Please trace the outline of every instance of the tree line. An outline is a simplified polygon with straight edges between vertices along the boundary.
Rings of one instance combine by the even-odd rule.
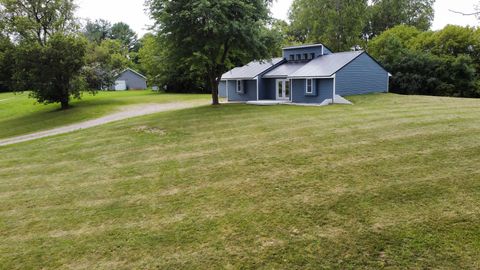
[[[84,89],[93,92],[111,86],[117,73],[127,67],[136,69],[147,75],[150,85],[157,85],[171,92],[211,92],[213,104],[218,104],[218,87],[221,75],[231,68],[255,60],[280,56],[282,46],[310,43],[323,43],[334,51],[357,50],[366,50],[380,61],[392,74],[391,91],[404,94],[420,94],[477,97],[479,84],[478,73],[480,66],[478,50],[480,46],[477,28],[449,26],[440,31],[429,31],[434,15],[433,0],[294,0],[289,15],[289,22],[272,19],[269,9],[272,0],[145,0],[149,13],[154,22],[150,33],[141,38],[124,23],[113,24],[104,20],[89,21],[83,26],[74,15],[76,7],[74,0],[0,0],[0,90],[30,90],[32,96],[42,103],[57,102],[62,104],[62,108],[68,108],[69,99],[79,97]]]
[[[136,33],[125,23],[118,23],[112,24],[104,20],[88,21],[83,26],[75,15],[76,6],[74,0],[0,0],[0,91],[18,91],[29,90],[31,96],[41,103],[60,103],[63,109],[68,108],[71,98],[80,98],[82,91],[89,91],[93,93],[102,89],[107,89],[113,85],[115,77],[119,72],[128,67],[135,68],[139,67],[138,52],[141,45]]]

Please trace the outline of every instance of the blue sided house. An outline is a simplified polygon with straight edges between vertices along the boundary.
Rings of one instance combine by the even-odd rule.
[[[283,57],[267,60],[252,62],[242,67],[237,67],[223,74],[219,87],[220,96],[227,98],[229,102],[265,102],[311,104],[330,104],[345,101],[342,97],[352,95],[383,92],[388,92],[389,86],[389,72],[367,53],[363,51],[357,51],[334,53],[322,44],[299,46],[283,48]]]

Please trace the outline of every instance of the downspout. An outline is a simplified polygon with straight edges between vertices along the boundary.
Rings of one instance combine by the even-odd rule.
[[[226,94],[227,102],[229,102],[229,90],[228,86],[229,84],[229,80],[226,80]]]
[[[258,75],[256,80],[257,82],[257,101],[259,101],[259,76]]]
[[[392,74],[388,73],[387,78],[387,93],[390,93],[389,88],[390,84],[390,80],[392,76]]]

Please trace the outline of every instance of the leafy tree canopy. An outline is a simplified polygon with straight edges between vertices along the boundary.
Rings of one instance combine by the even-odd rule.
[[[110,32],[110,36],[108,36],[112,39],[118,40],[130,51],[138,51],[138,38],[136,33],[131,29],[129,25],[125,23],[119,22],[120,23],[116,23],[111,27]]]
[[[72,35],[53,34],[42,47],[39,43],[29,42],[22,42],[15,51],[15,73],[14,77],[17,89],[23,90],[27,89],[31,90],[31,96],[43,103],[61,103],[62,110],[68,108],[71,97],[80,98],[80,91],[84,89],[84,85],[81,76],[81,70],[84,65],[84,58],[87,44],[86,40]]]
[[[398,25],[404,25],[413,26],[422,31],[426,31],[430,29],[434,16],[434,10],[433,6],[436,0],[373,0],[370,9],[370,19],[365,34],[372,38],[378,35],[384,31]]]
[[[116,75],[127,67],[132,67],[132,63],[128,58],[128,51],[119,40],[106,39],[101,42],[99,46],[93,43],[89,44],[86,57],[86,65],[83,71],[89,88],[92,89],[103,89],[108,88],[113,85]]]
[[[111,27],[112,29],[111,23],[105,20],[101,19],[93,21],[88,20],[83,30],[83,33],[88,40],[95,43],[99,44],[104,40],[110,37],[111,35]]]
[[[32,40],[36,41],[43,46],[46,45],[48,38],[57,33],[72,33],[78,29],[78,25],[74,15],[76,7],[73,0],[0,0],[0,8],[7,31],[14,34],[16,38],[27,40]]]
[[[370,42],[369,52],[381,62],[393,74],[391,87],[393,92],[408,94],[419,94],[466,97],[480,97],[479,79],[480,63],[479,55],[480,41],[480,30],[468,27],[448,26],[439,31],[422,32],[414,27],[404,26],[398,26],[384,32]]]
[[[269,20],[269,0],[180,0],[176,1],[164,0],[149,0],[150,13],[156,23],[155,25],[160,35],[165,41],[165,46],[178,64],[187,66],[191,71],[205,74],[211,87],[213,104],[219,104],[218,95],[218,85],[222,75],[227,69],[232,53],[247,53],[251,59],[261,59],[268,56],[269,50],[265,43],[264,30]]]
[[[405,25],[414,26],[421,30],[428,30],[434,17],[434,12],[433,5],[436,0],[374,0],[370,1],[366,0],[294,0],[290,14],[291,25],[290,34],[297,41],[301,43],[315,43],[320,42],[325,44],[335,51],[342,51],[357,47],[367,48],[369,40],[386,30],[398,25]]]
[[[0,34],[0,92],[5,91],[11,90],[11,78],[13,74],[14,63],[13,54],[15,48],[13,44],[8,37],[2,36]]]
[[[361,35],[368,18],[366,16],[368,5],[368,0],[294,0],[291,10],[290,16],[293,32],[297,33],[298,42],[305,43],[324,43],[335,51],[349,50],[353,46],[361,43]]]

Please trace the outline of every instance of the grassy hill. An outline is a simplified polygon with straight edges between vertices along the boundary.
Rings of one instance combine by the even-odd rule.
[[[160,94],[150,91],[101,92],[94,95],[84,94],[82,100],[74,100],[71,104],[73,108],[63,111],[59,110],[59,105],[55,104],[45,105],[36,103],[36,100],[28,97],[28,93],[0,93],[0,138],[6,138],[24,134],[53,128],[68,124],[97,118],[112,112],[122,106],[147,103],[165,103],[174,102],[179,100],[188,101],[202,99],[208,99],[209,95],[167,94]]]
[[[287,106],[261,107],[241,105],[225,105],[217,108],[207,107],[165,113],[133,119],[66,135],[0,148],[0,268],[9,269],[153,269],[265,268],[270,269],[406,269],[479,269],[480,260],[480,100],[409,96],[385,94],[353,97],[356,106],[301,107]]]

